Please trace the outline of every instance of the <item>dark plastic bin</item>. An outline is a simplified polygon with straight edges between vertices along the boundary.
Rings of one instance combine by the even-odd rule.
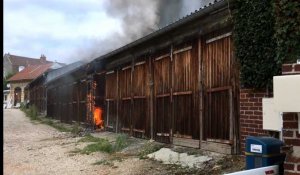
[[[279,165],[279,170],[283,169],[283,165],[285,158],[285,154],[280,152],[282,145],[283,147],[283,142],[278,139],[271,137],[260,137],[248,136],[246,139],[246,153],[245,151],[246,159],[246,168],[247,170],[257,168],[275,165]]]

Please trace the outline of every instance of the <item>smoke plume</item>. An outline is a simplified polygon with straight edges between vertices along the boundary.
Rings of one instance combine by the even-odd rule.
[[[93,46],[84,50],[80,50],[75,54],[85,60],[91,60],[96,58],[131,42],[151,33],[152,32],[167,25],[176,21],[177,20],[214,1],[215,0],[107,0],[106,7],[106,13],[110,16],[118,19],[121,23],[121,28],[111,36],[107,36],[103,39],[95,39],[92,44]]]

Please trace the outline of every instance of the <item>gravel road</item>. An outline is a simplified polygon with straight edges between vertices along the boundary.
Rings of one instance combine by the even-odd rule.
[[[89,155],[81,154],[73,154],[69,153],[76,148],[82,148],[89,143],[78,143],[79,137],[73,137],[68,133],[61,132],[47,125],[31,122],[30,119],[25,116],[23,112],[18,109],[4,109],[4,174],[7,175],[64,175],[77,175],[86,174],[90,175],[97,174],[104,175],[108,174],[113,175],[126,174],[130,175],[135,174],[166,174],[166,172],[162,171],[162,165],[159,164],[152,161],[142,160],[135,157],[126,158],[126,159],[120,162],[115,162],[113,167],[104,165],[94,165],[92,164],[98,161],[105,160],[109,155],[105,153],[97,152]]]
[[[4,174],[7,175],[78,175],[97,175],[147,175],[182,174],[180,169],[176,166],[171,168],[157,161],[153,161],[148,159],[139,159],[138,156],[132,156],[132,151],[136,152],[140,146],[137,141],[133,143],[123,151],[127,153],[120,153],[123,160],[112,160],[111,158],[116,155],[99,152],[95,152],[88,155],[77,153],[70,153],[75,150],[83,148],[90,143],[77,141],[83,137],[74,137],[69,133],[61,132],[47,125],[30,121],[20,109],[4,109]],[[237,167],[243,167],[243,159],[228,159],[231,164],[226,167],[232,172],[236,171]],[[103,132],[103,133],[94,134],[102,138],[111,137],[112,133]],[[102,164],[92,165],[97,162],[109,162],[109,164]],[[192,174],[184,170],[185,174]],[[140,142],[148,142],[145,140],[140,140]],[[216,173],[220,174],[224,173]]]

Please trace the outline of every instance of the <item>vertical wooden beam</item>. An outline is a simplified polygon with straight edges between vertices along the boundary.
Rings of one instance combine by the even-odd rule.
[[[44,110],[47,117],[48,105],[47,107],[48,101],[47,102],[48,97],[48,93],[47,86],[44,86],[45,100],[45,105],[44,103],[45,107],[44,105],[45,109]]]
[[[230,47],[229,52],[231,60],[231,66],[233,81],[233,92],[232,90],[233,96],[232,95],[233,100],[233,104],[232,102],[233,108],[233,130],[233,154],[239,154],[240,152],[240,134],[239,115],[239,75],[240,75],[238,63],[236,59],[235,55],[233,51],[233,44],[231,36],[229,40],[230,41],[229,46]]]
[[[153,109],[154,97],[153,99],[154,94],[153,87],[154,89],[153,77],[153,73],[152,64],[151,55],[150,57],[151,52],[150,52],[148,60],[149,62],[148,74],[149,78],[150,95],[149,103],[150,113],[151,126],[150,130],[151,140],[155,139],[154,138],[154,130],[153,126],[154,127],[153,123],[154,119],[153,118],[154,116]]]
[[[76,92],[77,96],[77,114],[76,119],[77,117],[77,122],[80,122],[79,115],[80,115],[79,111],[80,113],[79,106],[80,108],[79,101],[79,92],[81,88],[80,85],[81,87],[80,79],[78,83],[77,81],[77,94]]]
[[[172,43],[170,50],[170,60],[171,58],[170,62],[171,66],[170,74],[171,78],[169,79],[171,79],[170,94],[171,116],[170,133],[170,143],[173,143],[173,139],[174,125],[174,108],[173,95],[174,79],[174,63],[173,58],[174,60],[173,55],[173,45]]]
[[[130,89],[131,101],[130,116],[130,134],[132,137],[133,133],[133,116],[134,104],[134,100],[133,85],[132,87],[133,83],[133,79],[134,67],[135,57],[132,58],[132,59],[130,71]]]
[[[118,131],[119,125],[118,127],[119,123],[118,125],[119,115],[119,102],[120,98],[119,87],[119,70],[116,71],[117,81],[117,86],[116,91],[117,95],[116,99],[117,103],[116,106],[117,104],[117,109],[116,110],[117,113],[116,116],[117,114],[116,118],[117,116],[116,123],[116,133],[118,133]]]
[[[234,121],[233,116],[233,100],[232,89],[229,89],[229,103],[230,117],[229,116],[230,123],[229,125],[230,129],[229,140],[232,141],[233,141],[233,129],[234,125],[232,124],[234,123],[233,119]]]
[[[200,134],[199,148],[201,148],[201,142],[203,139],[203,65],[202,48],[202,39],[203,38],[199,37],[198,42],[198,73],[199,79],[198,77],[199,83],[198,81],[199,89],[199,130]]]
[[[107,113],[106,122],[106,126],[109,126],[109,101],[105,102],[107,103],[107,112],[106,115]]]

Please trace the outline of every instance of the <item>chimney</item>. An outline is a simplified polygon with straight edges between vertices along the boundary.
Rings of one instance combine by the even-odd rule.
[[[46,57],[43,53],[40,58],[40,59],[42,63],[46,63]]]

